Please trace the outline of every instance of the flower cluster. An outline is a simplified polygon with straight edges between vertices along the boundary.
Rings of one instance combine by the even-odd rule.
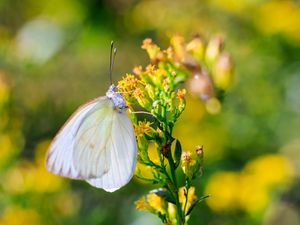
[[[142,48],[146,50],[151,61],[146,67],[138,66],[134,67],[132,74],[126,74],[118,83],[118,89],[124,96],[131,113],[138,144],[138,163],[148,170],[137,169],[136,176],[144,181],[154,184],[159,184],[161,188],[153,190],[148,194],[136,201],[136,208],[156,214],[164,224],[187,224],[190,214],[196,205],[207,196],[197,197],[195,189],[192,185],[192,181],[202,174],[203,147],[199,146],[192,150],[182,150],[180,141],[173,137],[173,129],[178,119],[186,107],[186,95],[190,93],[196,95],[208,103],[210,99],[220,100],[219,90],[225,91],[230,85],[232,78],[232,62],[223,58],[229,56],[221,52],[222,39],[216,37],[206,45],[198,35],[187,44],[180,35],[176,35],[171,38],[171,46],[163,50],[149,39],[144,40]],[[145,114],[142,120],[137,116],[139,112]],[[184,179],[179,179],[178,173],[184,173]],[[156,154],[157,160],[153,159],[153,149]]]

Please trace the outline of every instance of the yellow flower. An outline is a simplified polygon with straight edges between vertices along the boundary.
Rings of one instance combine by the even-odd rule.
[[[147,201],[146,197],[144,196],[143,196],[140,198],[136,201],[135,200],[135,205],[138,210],[145,211],[153,211],[153,210]]]
[[[188,210],[190,206],[197,198],[195,191],[195,187],[190,187],[188,190],[188,194],[186,199],[186,187],[181,187],[178,192],[179,198],[180,203],[182,204],[182,208],[184,208],[186,200],[187,199],[186,211],[187,210]]]
[[[211,64],[215,63],[215,62],[219,56],[222,50],[224,43],[223,37],[221,35],[217,35],[211,39],[208,44],[206,49],[205,58],[207,62],[211,65]]]
[[[158,55],[160,55],[161,54],[160,49],[157,45],[152,42],[152,39],[148,38],[144,40],[142,45],[141,47],[146,50],[149,56],[149,57],[152,61],[156,59]]]
[[[146,40],[145,38],[141,47],[142,49],[146,49],[150,47],[151,47],[151,46],[153,43],[151,38],[146,38]]]
[[[155,134],[155,131],[151,126],[152,123],[148,121],[139,121],[137,126],[135,128],[135,133],[137,137],[141,137],[145,135],[143,134],[148,134],[146,135],[151,136],[154,132]]]
[[[212,74],[214,83],[217,87],[224,90],[228,90],[228,88],[232,85],[233,81],[233,62],[231,56],[227,53],[222,53],[218,58],[214,66],[214,69]]]
[[[183,101],[186,95],[186,89],[178,89],[177,94],[176,95],[178,99],[182,101],[182,99]]]
[[[169,83],[167,79],[164,79],[162,85],[163,83],[163,87],[165,91],[168,91],[170,86],[169,87]]]
[[[143,89],[139,87],[135,89],[133,93],[134,98],[136,99],[140,106],[148,110],[152,109],[151,108],[151,105],[150,100],[148,95],[147,97],[147,92]]]
[[[126,74],[126,76],[122,78],[123,79],[118,82],[118,87],[120,91],[124,92],[128,92],[132,91],[136,89],[139,83],[139,81],[134,75],[130,74]]]
[[[150,64],[148,65],[147,65],[145,69],[146,69],[146,73],[152,74],[156,71],[155,66],[155,65]]]
[[[195,187],[191,187],[190,186],[187,200],[190,204],[191,203],[198,198],[196,196],[195,193]],[[179,197],[179,201],[182,203],[184,203],[186,201],[186,197],[185,195],[186,189],[185,187],[181,187],[180,189],[179,187],[179,191],[178,193]]]
[[[151,193],[147,195],[147,200],[150,206],[157,211],[158,211],[163,214],[165,214],[167,205],[164,199],[157,195],[153,193]]]
[[[196,154],[193,154],[189,151],[183,151],[181,157],[181,166],[183,171],[188,177],[192,178],[197,169],[197,163],[196,158],[197,158]]]
[[[196,153],[193,153],[189,151],[186,151],[182,152],[181,158],[182,162],[182,165],[187,166],[194,166],[196,164],[196,160],[195,159],[197,158]]]
[[[142,69],[143,70],[141,65],[137,66],[136,65],[133,69],[133,73],[137,75],[140,75],[142,73]]]
[[[199,37],[201,36],[197,36],[191,40],[187,45],[186,47],[188,52],[189,52],[196,58],[200,61],[203,60],[204,56],[205,48],[205,44],[203,38]]]

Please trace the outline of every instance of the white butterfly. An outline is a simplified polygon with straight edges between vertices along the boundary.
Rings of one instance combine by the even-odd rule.
[[[137,147],[133,125],[125,110],[126,106],[125,100],[121,94],[117,92],[117,86],[111,85],[105,96],[95,99],[80,107],[69,119],[61,129],[54,139],[50,146],[47,154],[46,165],[48,170],[55,174],[69,178],[86,180],[91,185],[109,192],[112,192],[120,188],[129,182],[135,172],[137,153]]]

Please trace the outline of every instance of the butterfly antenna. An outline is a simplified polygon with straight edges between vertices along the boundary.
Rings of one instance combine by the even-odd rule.
[[[112,75],[114,64],[117,51],[116,47],[115,49],[114,46],[114,42],[112,41],[111,40],[110,56],[110,64],[109,71],[110,83],[112,86]]]

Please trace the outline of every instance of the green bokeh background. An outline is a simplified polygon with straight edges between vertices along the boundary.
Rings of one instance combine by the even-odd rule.
[[[299,179],[300,171],[300,1],[232,0],[172,0],[111,0],[51,0],[0,0],[0,224],[14,225],[21,224],[87,224],[91,225],[110,224],[161,224],[155,216],[135,210],[133,202],[153,187],[141,183],[135,179],[120,190],[111,194],[94,188],[83,182],[58,178],[45,172],[43,158],[50,140],[68,117],[79,105],[104,93],[109,85],[108,72],[110,40],[115,40],[118,50],[114,71],[114,81],[118,80],[136,65],[147,65],[147,54],[139,48],[143,39],[149,37],[163,48],[168,46],[171,35],[177,33],[182,35],[188,40],[195,34],[199,33],[208,39],[219,33],[225,37],[225,49],[232,54],[235,62],[235,82],[227,94],[220,113],[212,115],[207,112],[199,99],[188,98],[188,107],[177,127],[176,134],[181,140],[186,151],[197,145],[205,145],[205,162],[202,179],[195,183],[199,197],[210,190],[207,186],[217,184],[218,194],[210,197],[211,203],[205,201],[195,209],[189,224],[234,225],[284,224],[300,225],[300,211]],[[247,181],[239,178],[232,182],[226,180],[222,183],[222,176],[233,174],[244,177],[249,175],[248,167],[256,168],[262,165],[266,167]],[[251,198],[263,189],[255,184],[262,180],[273,180],[277,181],[264,190],[264,197]],[[237,203],[229,195],[241,196],[243,204]],[[221,176],[221,180],[212,182],[216,174]],[[278,159],[274,164],[268,156]],[[244,195],[245,186],[251,189]]]

